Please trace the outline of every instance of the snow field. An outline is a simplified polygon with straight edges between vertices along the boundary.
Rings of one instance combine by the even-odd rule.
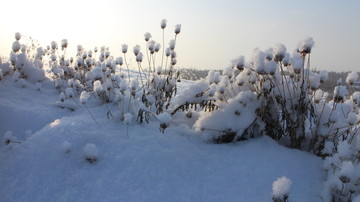
[[[49,104],[59,98],[44,86],[41,94],[29,84],[27,88],[11,87],[10,83],[3,83],[0,90],[0,110],[8,108],[12,115],[1,114],[1,122],[11,123],[15,122],[18,127],[2,125],[1,131],[13,130],[21,144],[2,145],[0,155],[1,162],[0,167],[1,201],[152,201],[271,201],[272,183],[284,175],[292,181],[289,199],[293,201],[320,201],[319,194],[322,188],[323,179],[322,160],[308,153],[289,149],[279,145],[267,137],[263,137],[233,144],[215,145],[204,142],[206,134],[194,132],[184,125],[171,125],[163,134],[159,132],[159,125],[155,122],[139,125],[134,122],[129,123],[128,135],[126,135],[126,125],[118,120],[107,120],[105,106],[90,105],[90,110],[101,125],[96,124],[83,106],[72,113],[66,109],[60,110]],[[98,150],[98,160],[91,164],[86,161],[84,150],[87,144],[94,144]],[[28,138],[23,134],[30,128],[33,132]],[[21,116],[25,110],[32,116]],[[40,121],[30,122],[31,119]],[[69,153],[63,150],[70,149]]]

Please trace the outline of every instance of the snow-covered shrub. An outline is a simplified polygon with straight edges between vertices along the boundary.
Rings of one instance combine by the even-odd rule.
[[[289,194],[292,181],[286,177],[280,177],[282,178],[278,178],[272,185],[272,198],[274,202],[285,202],[289,201]]]
[[[338,82],[331,100],[328,92],[321,90],[321,85],[328,77],[326,71],[316,72],[311,71],[310,53],[314,43],[313,39],[308,38],[300,43],[297,51],[290,56],[283,45],[277,44],[275,48],[264,51],[256,49],[249,61],[245,62],[244,57],[240,57],[232,62],[232,67],[224,70],[221,76],[217,71],[209,71],[208,75],[205,80],[197,81],[184,92],[184,96],[175,97],[173,104],[173,114],[180,113],[176,118],[185,120],[184,123],[192,123],[192,127],[198,130],[206,130],[206,135],[210,134],[210,140],[216,143],[226,143],[263,135],[267,135],[284,145],[312,152],[319,156],[326,158],[325,167],[328,176],[323,195],[324,201],[347,201],[360,193],[359,179],[360,167],[359,163],[360,155],[360,127],[359,104],[360,96],[359,92],[354,92],[350,97],[347,87]],[[349,74],[346,80],[350,87],[358,78],[357,72]],[[189,122],[187,116],[188,112],[193,115],[194,110],[198,115],[195,121]],[[287,198],[282,196],[278,200],[283,201]]]
[[[84,156],[85,158],[90,164],[96,162],[98,160],[99,152],[99,151],[95,144],[89,143],[88,142],[84,148]]]
[[[87,51],[82,45],[78,45],[76,55],[72,57],[66,54],[69,44],[67,38],[60,41],[53,41],[46,47],[41,47],[35,40],[25,37],[19,33],[14,34],[16,40],[12,45],[12,49],[8,62],[0,60],[0,81],[9,75],[12,80],[22,87],[26,86],[26,81],[34,82],[40,91],[42,81],[48,78],[53,82],[55,87],[59,92],[59,100],[56,104],[61,108],[67,108],[71,110],[75,110],[86,105],[90,96],[93,103],[106,105],[108,118],[113,119],[115,114],[111,105],[118,106],[120,120],[124,120],[124,114],[129,113],[141,123],[156,119],[155,115],[170,111],[169,107],[172,99],[176,94],[176,83],[179,79],[179,72],[175,71],[175,66],[177,62],[176,45],[176,40],[181,30],[181,24],[176,24],[174,32],[174,37],[167,45],[164,40],[164,32],[168,22],[164,18],[160,24],[163,36],[162,44],[155,41],[149,31],[144,35],[146,48],[142,48],[137,44],[133,49],[133,56],[128,53],[128,45],[123,44],[121,48],[122,56],[114,57],[107,47],[96,48]],[[138,70],[138,72],[130,74],[130,69]],[[161,54],[161,64],[157,64],[158,58]],[[129,57],[133,57],[134,64],[129,62]],[[29,44],[22,44],[22,41],[30,41]],[[81,105],[76,101],[80,99]]]
[[[15,37],[16,41],[12,44],[12,50],[10,54],[9,62],[0,64],[0,69],[3,73],[3,76],[14,73],[18,72],[19,74],[18,78],[27,80],[34,83],[44,81],[45,79],[45,72],[43,68],[43,62],[41,57],[35,57],[37,44],[30,38],[28,39],[24,37],[19,33],[15,33]],[[31,41],[27,44],[21,44],[22,38],[26,41]]]

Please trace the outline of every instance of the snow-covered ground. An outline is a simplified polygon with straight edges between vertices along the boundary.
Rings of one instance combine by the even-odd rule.
[[[324,176],[321,159],[308,153],[283,147],[267,137],[263,137],[237,143],[217,145],[205,142],[202,134],[194,132],[185,125],[171,125],[163,134],[159,132],[159,123],[141,124],[131,122],[126,136],[127,126],[118,120],[109,120],[106,115],[106,106],[91,105],[89,109],[100,124],[96,124],[83,106],[72,112],[66,109],[61,109],[55,105],[59,95],[50,83],[44,83],[40,91],[36,90],[35,84],[28,84],[26,88],[19,87],[9,80],[2,80],[0,84],[0,137],[3,138],[5,132],[10,130],[20,143],[0,144],[0,202],[31,201],[43,202],[54,201],[252,201],[271,201],[272,183],[284,175],[292,181],[289,198],[292,201],[321,201],[320,197]],[[95,145],[98,152],[97,160],[91,164],[86,161],[84,148],[89,143]],[[186,86],[179,85],[180,94]]]

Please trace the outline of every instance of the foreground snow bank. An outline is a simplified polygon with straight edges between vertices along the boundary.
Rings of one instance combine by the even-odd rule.
[[[317,201],[321,189],[322,179],[322,161],[318,158],[304,152],[288,149],[279,145],[266,137],[229,145],[216,145],[204,143],[199,139],[190,134],[186,127],[173,127],[168,129],[164,135],[160,134],[156,125],[139,126],[135,125],[130,126],[128,137],[124,131],[126,126],[111,122],[105,125],[98,126],[92,123],[91,118],[86,118],[78,116],[59,119],[37,132],[21,145],[14,145],[12,149],[0,152],[0,183],[2,187],[0,193],[3,201],[183,201],[271,201],[272,184],[278,177],[287,176],[293,181],[290,197],[291,201]],[[83,148],[88,144],[95,144],[98,150],[98,159],[95,163],[89,164],[84,157]],[[64,152],[63,145],[65,141],[71,143],[70,152]]]
[[[290,201],[319,201],[323,181],[322,160],[308,153],[289,149],[279,145],[267,137],[263,137],[233,144],[220,145],[208,144],[203,141],[209,135],[205,133],[196,134],[185,125],[171,126],[162,135],[159,131],[157,123],[139,125],[133,121],[127,126],[118,119],[108,120],[106,116],[106,106],[91,105],[90,110],[101,125],[96,124],[83,106],[72,112],[55,108],[53,104],[58,99],[58,95],[44,85],[39,92],[31,83],[25,88],[15,87],[4,81],[0,87],[0,109],[10,111],[8,115],[1,113],[1,131],[12,130],[14,135],[22,144],[12,143],[0,146],[0,191],[1,201],[7,202],[22,201],[142,201],[272,201],[272,183],[284,175],[292,181],[291,190],[289,197]],[[24,130],[32,129],[32,134],[25,136]],[[24,116],[25,112],[32,115]],[[125,133],[129,126],[128,134]]]

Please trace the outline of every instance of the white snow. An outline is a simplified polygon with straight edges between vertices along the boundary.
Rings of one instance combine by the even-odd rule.
[[[273,197],[280,198],[282,198],[282,196],[287,195],[289,194],[292,181],[286,177],[283,176],[283,177],[277,179],[272,185],[272,193]]]
[[[157,116],[157,118],[161,124],[169,125],[170,122],[172,118],[170,114],[165,112],[160,114]]]
[[[324,179],[321,159],[308,153],[283,147],[267,137],[263,137],[237,143],[220,145],[209,144],[203,141],[210,134],[206,132],[195,132],[184,125],[171,125],[162,135],[158,129],[158,121],[147,124],[129,124],[133,118],[130,113],[124,115],[124,124],[118,119],[109,120],[106,116],[107,107],[115,113],[118,108],[117,104],[100,105],[91,98],[87,99],[87,106],[100,125],[95,124],[85,107],[79,107],[73,112],[66,109],[61,109],[55,104],[59,97],[59,93],[53,86],[52,82],[43,81],[41,91],[38,91],[35,83],[26,83],[26,88],[17,87],[10,78],[0,83],[0,136],[2,140],[6,131],[11,131],[20,144],[12,143],[11,148],[4,144],[0,144],[0,191],[1,201],[36,201],[40,202],[55,201],[205,201],[271,201],[272,184],[280,176],[287,176],[293,183],[289,197],[293,201],[318,201]],[[254,110],[255,102],[251,101],[252,96],[246,93],[233,100],[229,107],[243,107],[242,103],[246,102],[248,110]],[[178,87],[178,93],[184,93],[189,81],[182,81]],[[198,91],[206,90],[208,83],[198,85]],[[96,158],[96,163],[88,163],[87,157]],[[242,121],[251,121],[251,117],[244,116]],[[65,101],[76,105],[72,99]],[[98,80],[97,88],[102,85]],[[190,95],[195,99],[196,94]],[[237,115],[231,114],[236,119]]]
[[[358,73],[354,71],[351,72],[347,74],[349,75],[346,77],[346,81],[349,85],[353,85],[359,78]]]
[[[85,91],[83,91],[80,96],[80,103],[82,104],[86,104],[88,99],[89,99],[90,95],[90,94]]]
[[[124,122],[127,126],[128,125],[131,123],[132,119],[132,114],[130,113],[125,113],[124,116]]]
[[[87,143],[85,146],[83,152],[84,150],[84,155],[86,159],[87,160],[91,162],[89,163],[91,163],[97,160],[98,159],[99,151],[95,144],[91,143]]]

